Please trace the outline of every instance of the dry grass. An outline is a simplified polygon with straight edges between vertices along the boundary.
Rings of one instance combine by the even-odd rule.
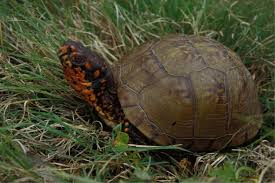
[[[274,95],[274,40],[274,23],[272,19],[273,12],[272,8],[273,0],[258,0],[236,1],[223,0],[215,1],[191,1],[173,0],[169,1],[139,0],[126,1],[122,0],[112,1],[41,1],[32,2],[18,1],[2,1],[0,7],[0,78],[0,181],[5,182],[155,182],[241,182],[266,182],[274,180]],[[237,52],[249,69],[257,83],[264,113],[264,125],[256,140],[245,147],[236,148],[231,151],[201,154],[197,154],[194,158],[194,165],[190,166],[186,160],[178,161],[164,152],[151,147],[130,147],[124,151],[116,152],[112,146],[113,136],[110,130],[103,127],[102,123],[95,117],[84,102],[80,100],[74,91],[68,87],[64,79],[56,53],[57,48],[68,38],[81,40],[89,47],[98,51],[112,64],[132,48],[154,37],[177,32],[188,34],[206,35],[218,40]],[[191,158],[182,152],[184,158]],[[164,147],[163,149],[172,149],[175,147]]]

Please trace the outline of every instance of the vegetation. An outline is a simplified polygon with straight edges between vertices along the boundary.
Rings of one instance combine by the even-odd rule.
[[[103,0],[99,1],[79,0],[26,1],[22,0],[2,0],[0,6],[0,161],[0,182],[138,182],[211,182],[215,181],[226,182],[266,182],[274,180],[274,104],[274,84],[275,80],[274,69],[275,65],[274,60],[275,41],[274,30],[274,16],[273,12],[274,0],[250,0],[242,1],[220,0],[213,1],[207,0],[194,1],[190,0]],[[181,152],[183,157],[181,161],[175,159],[164,150],[159,150],[151,146],[136,147],[123,145],[124,137],[120,146],[113,147],[114,138],[110,129],[106,128],[93,114],[89,108],[65,82],[60,64],[56,54],[58,47],[68,38],[80,40],[91,48],[101,53],[111,64],[115,62],[131,49],[147,40],[167,34],[168,33],[178,33],[202,35],[212,37],[238,53],[250,71],[258,87],[259,95],[264,114],[264,122],[262,130],[254,141],[242,147],[235,148],[230,151],[198,154],[193,157],[194,164],[190,165],[188,156]],[[163,149],[172,149],[177,147],[163,147]]]

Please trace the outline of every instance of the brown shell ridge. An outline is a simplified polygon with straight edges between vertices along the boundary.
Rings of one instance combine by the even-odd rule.
[[[145,111],[142,102],[141,104],[141,100],[138,101],[138,106],[143,110],[146,115],[147,120],[151,122],[150,123],[157,127],[157,129],[163,133],[164,134],[170,137],[175,138],[175,137],[168,134],[162,130],[161,129],[161,128],[154,124],[153,121],[148,115]],[[191,90],[189,89],[192,88],[192,90],[194,90],[191,79],[189,77],[183,76],[175,76],[168,73],[167,72],[168,76],[176,78],[184,78],[189,81],[188,83],[190,84],[190,88],[187,89]],[[194,93],[192,93],[193,91],[188,91],[193,95],[192,98],[192,105],[193,103],[192,108],[193,106],[192,111],[196,111],[197,113],[196,104],[197,106],[196,100],[197,102],[197,98],[195,94],[195,90]],[[196,113],[192,113],[195,114],[192,121],[193,129],[192,127],[193,133],[193,137],[191,138],[194,138],[194,129],[195,121],[196,121],[195,119]],[[150,86],[151,86],[150,84],[143,87],[143,88],[139,93],[138,91],[139,97],[140,95],[143,91],[145,89]]]
[[[163,65],[160,60],[160,59],[155,52],[154,48],[155,48],[160,41],[158,42],[154,45],[150,51],[158,63],[159,67],[168,74],[167,75],[178,77],[184,76],[187,77],[189,76],[183,75],[179,75],[173,74],[169,72],[168,71]],[[192,43],[189,37],[188,39],[188,36],[182,35],[182,38],[186,38],[187,39],[182,39],[182,41],[187,41],[187,42],[195,51],[203,61],[206,67],[203,68],[198,71],[205,69],[210,67],[206,64],[205,60],[196,48]]]
[[[153,123],[153,119],[152,121],[148,116],[148,115],[145,111],[143,106],[142,105],[140,100],[138,101],[139,103],[138,102],[138,107],[140,107],[143,111],[147,120],[151,123],[150,124],[156,127],[157,127],[158,130],[164,134],[168,135],[166,133],[161,130],[158,126]]]
[[[164,37],[150,45],[147,44],[134,52],[128,57],[129,61],[123,60],[124,64],[117,67],[119,82],[119,97],[126,115],[132,123],[135,126],[151,140],[159,144],[164,145],[168,142],[183,144],[183,148],[189,148],[193,150],[217,150],[223,148],[228,145],[233,146],[239,145],[254,136],[258,130],[257,124],[260,120],[260,116],[254,119],[253,115],[258,113],[258,109],[256,105],[256,96],[252,87],[254,86],[250,75],[241,62],[240,58],[229,49],[214,40],[202,37],[178,35],[176,36]],[[255,126],[253,123],[255,119]]]
[[[183,77],[187,79],[187,77],[185,76],[180,76],[174,75],[168,72],[162,64],[159,59],[157,55],[155,54],[154,49],[153,47],[150,51],[154,57],[158,64],[160,68],[160,69],[164,70],[167,74],[173,77]],[[141,107],[144,112],[145,112],[147,120],[150,121],[151,124],[153,124],[151,119],[149,118],[141,104],[140,101],[139,102],[138,106]],[[195,138],[194,135],[194,128],[196,121],[195,117],[193,117],[193,123],[192,121],[193,128],[192,126],[193,134],[193,138]],[[216,69],[209,67],[205,62],[206,68],[207,68],[215,70],[218,72],[224,73],[222,74],[225,75],[225,73]],[[193,98],[192,96],[193,104],[194,104],[196,100],[196,97],[195,92],[193,92]],[[197,50],[197,54],[202,55],[199,52],[193,45],[189,39],[189,44],[191,44],[193,48]],[[142,88],[143,89],[138,92],[140,94],[143,90],[145,88],[151,85],[149,84],[148,84]],[[196,106],[197,105],[193,105],[193,111],[196,111],[197,113]],[[192,82],[189,77],[189,85],[191,84],[192,86]],[[131,88],[133,92],[135,90],[133,89],[126,84],[123,84],[130,88]],[[161,130],[158,126],[158,131],[162,131]],[[168,135],[167,133],[163,132],[162,132],[163,134]],[[229,113],[228,108],[227,106],[227,113]],[[228,88],[226,88],[227,92],[228,95]],[[227,116],[227,122],[229,118]],[[193,86],[189,88],[192,88],[193,91]],[[227,96],[227,102],[228,100],[229,96],[228,98]],[[201,55],[202,58],[203,60],[204,58],[202,57]],[[196,113],[193,114],[196,115]],[[156,43],[155,45],[157,45]],[[174,136],[173,138],[175,138]]]
[[[126,84],[122,79],[122,67],[128,64],[119,63],[121,62],[119,61],[120,62],[116,64],[113,68],[115,68],[115,66],[118,70],[118,77],[117,75],[116,80],[120,80],[118,81],[116,81],[117,85],[120,83],[124,85],[126,85]],[[147,49],[142,51],[141,53],[137,55],[137,57],[149,51],[150,49],[151,51],[153,47],[161,41],[159,40],[153,40],[155,41],[151,41],[151,42],[147,44],[151,44]],[[128,55],[131,55],[133,51],[132,52],[120,59],[122,60],[126,59]],[[142,46],[144,45],[140,45],[138,46]],[[129,85],[128,87],[130,88]],[[135,91],[134,89],[133,91]]]
[[[231,114],[229,104],[231,107],[230,102],[230,97],[228,96],[230,96],[228,87],[226,74],[224,72],[208,66],[207,67],[203,69],[211,69],[217,71],[215,72],[220,72],[225,77],[224,80],[225,91],[224,91],[226,95],[226,101],[229,102],[229,103],[226,103],[227,114],[226,115],[227,126],[224,127],[227,128],[230,124],[230,118]],[[151,51],[158,63],[158,64],[167,74],[168,75],[172,77],[183,77],[186,79],[188,79],[188,77],[184,76],[179,76],[168,73],[168,72],[165,68],[160,61],[158,57],[154,52],[154,50],[151,50]],[[189,89],[192,88],[193,92],[189,92],[191,93],[195,94],[194,95],[191,100],[197,100],[196,97],[196,95],[193,86],[191,87],[189,87]],[[195,102],[193,101],[193,111],[195,111],[194,115],[197,115],[198,110],[197,110]],[[194,116],[193,119],[194,119],[192,123],[193,125],[193,138],[194,136],[194,130],[196,122],[196,118]],[[151,85],[149,84],[148,84],[142,88],[143,89],[138,92],[139,94],[147,87]],[[140,102],[139,100],[139,106],[142,107],[143,111],[145,111]],[[189,84],[193,85],[192,84],[192,82],[189,77]],[[152,122],[151,118],[150,120],[147,114],[148,121],[149,119],[151,122],[152,124]],[[167,136],[168,134],[164,132]],[[194,72],[196,72],[195,70]],[[175,138],[174,136],[173,138]]]
[[[152,132],[155,132],[153,136],[151,137],[153,138],[157,138],[157,136],[156,134],[162,134],[166,136],[168,136],[168,134],[162,130],[161,129],[161,128],[154,124],[152,119],[150,119],[148,115],[145,111],[142,105],[140,99],[138,105],[142,110],[143,110],[148,121],[151,125],[157,127],[154,129],[152,129]],[[162,70],[168,75],[172,77],[183,77],[187,79],[187,77],[185,76],[180,76],[174,75],[168,72],[160,61],[154,50],[154,46],[150,51],[150,52],[154,58],[154,59],[157,63],[160,69]],[[147,87],[154,83],[152,81],[151,83],[144,86],[138,93],[140,95],[146,87]],[[127,84],[123,84],[130,88]],[[194,126],[194,121],[192,123]],[[194,127],[193,126],[193,131],[194,131]],[[159,132],[157,133],[156,132],[157,130]],[[190,83],[192,83],[191,81],[190,79]],[[193,98],[192,96],[192,100],[194,100]],[[156,43],[155,46],[157,45]],[[157,78],[160,79],[162,78]],[[132,90],[134,91],[133,88]],[[195,110],[197,109],[192,109]],[[166,75],[165,77],[167,77]],[[192,93],[191,91],[190,93]],[[194,104],[193,106],[195,106]],[[194,136],[194,132],[193,133]]]
[[[158,56],[156,54],[153,48],[151,51],[150,49],[150,51],[152,55],[155,59],[158,64],[158,65],[160,68],[161,69],[165,71],[169,76],[171,74],[168,72],[160,61]]]
[[[187,77],[187,82],[188,80],[187,84],[189,85],[189,90],[191,90],[190,92],[192,96],[192,108],[193,114],[192,119],[193,117],[192,128],[192,139],[195,139],[194,138],[196,124],[198,112],[197,107],[198,109],[197,105],[198,105],[197,101],[198,101],[196,93],[191,79],[190,77],[191,76]],[[194,141],[194,140],[192,142],[193,145]]]
[[[166,141],[170,141],[170,139],[168,139],[168,135],[155,124],[152,121],[148,116],[148,115],[145,111],[140,102],[140,100],[138,100],[138,105],[134,105],[128,106],[130,105],[123,106],[123,108],[127,108],[136,107],[140,108],[143,112],[145,116],[146,120],[147,121],[141,121],[140,123],[136,124],[135,123],[135,127],[139,130],[142,131],[146,137],[154,141],[155,139],[160,138],[166,139]],[[136,91],[126,84],[124,84],[122,85],[128,88],[133,92],[139,96],[140,96],[140,92],[137,93]],[[142,124],[147,124],[145,123],[149,123],[149,125],[147,125],[147,131],[144,131],[142,130],[145,130],[140,127]],[[168,143],[167,144],[168,146]]]
[[[232,113],[230,109],[232,108],[228,106],[231,106],[231,100],[228,86],[228,81],[226,73],[220,70],[213,68],[209,66],[208,67],[207,69],[215,70],[215,71],[220,73],[222,74],[224,78],[223,77],[224,89],[224,93],[226,97],[226,103],[224,103],[226,106],[226,110],[227,112],[225,114],[225,118],[227,122],[227,125],[225,125],[225,130],[227,134],[230,125],[230,121],[232,114],[230,113]],[[215,77],[214,79],[217,83],[215,84],[219,84],[218,81],[218,79],[217,81]]]
[[[228,86],[229,86],[227,77],[226,72],[220,71],[222,70],[218,70],[214,68],[213,68],[207,64],[204,58],[200,52],[193,44],[192,40],[187,36],[183,36],[187,41],[189,44],[194,50],[200,56],[204,62],[204,65],[205,63],[206,67],[200,70],[203,70],[207,68],[210,68],[219,72],[223,73],[224,77],[225,88],[225,92],[227,100],[227,107],[226,105],[227,111],[226,117],[227,119],[227,125],[224,127],[226,128],[225,130],[227,133],[230,126],[230,122],[232,117],[232,109],[231,98],[231,94],[230,94]],[[220,48],[216,45],[220,45],[219,43],[217,44],[213,44],[211,45],[218,49]],[[227,50],[223,45],[223,49],[226,50],[226,55],[229,56],[228,52],[228,48]],[[216,43],[218,43],[217,42],[211,39],[208,39]]]
[[[138,96],[140,97],[140,92],[135,91],[134,89],[130,87],[127,83],[125,83],[122,85],[126,87]],[[131,107],[135,107],[138,105],[134,104],[136,105],[123,105],[122,111],[124,107],[128,107],[126,108]]]
[[[194,130],[196,123],[196,118],[198,110],[197,109],[197,100],[194,88],[192,85],[191,79],[189,77],[181,76],[171,76],[174,77],[181,77],[186,78],[190,87],[192,91],[190,92],[192,95],[192,109],[194,116],[193,115],[193,120],[192,122],[193,126],[192,131],[193,129],[193,134],[191,138],[177,138],[168,134],[160,129],[159,127],[152,122],[153,120],[148,116],[143,107],[143,105],[139,99],[139,101],[138,105],[134,105],[133,107],[137,106],[141,108],[145,114],[147,119],[152,125],[157,127],[158,131],[162,132],[161,133],[166,135],[174,139],[174,138],[177,139],[205,139],[203,140],[218,139],[223,137],[225,136],[212,137],[214,138],[208,137],[210,138],[204,137],[202,138],[194,136]],[[225,92],[227,95],[227,102],[229,103],[226,103],[227,107],[227,117],[226,115],[228,125],[230,125],[229,122],[230,110],[228,106],[230,105],[230,100],[228,95],[229,93],[227,85],[225,85]],[[134,90],[126,84],[124,85],[131,89],[133,92]],[[228,82],[226,77],[224,74],[225,78],[225,83]],[[235,133],[231,133],[233,134],[228,134],[224,136],[232,135]],[[141,92],[136,93],[135,91],[136,94],[140,95]],[[145,88],[151,85],[147,85]],[[210,69],[217,70],[212,68]],[[216,71],[220,72],[222,71],[218,71],[218,70]]]
[[[130,105],[123,106],[122,111],[124,107],[125,108],[137,107],[141,108],[145,115],[145,117],[150,124],[150,125],[146,127],[148,127],[148,131],[146,132],[150,132],[151,136],[149,136],[149,133],[143,132],[146,137],[154,141],[153,139],[155,139],[161,136],[163,136],[162,138],[168,137],[167,136],[167,134],[161,130],[158,126],[153,123],[152,120],[150,120],[147,114],[142,106],[141,104],[140,106],[140,100],[138,100],[138,105],[134,105],[128,106]],[[120,81],[123,85],[124,86],[131,90],[132,92],[139,96],[140,99],[140,93],[142,92],[137,92],[126,83],[122,81],[121,72],[121,66],[119,66],[120,73],[119,71],[120,77],[119,75]],[[140,125],[143,123],[147,123],[143,121],[141,123],[137,124],[135,124],[135,126],[137,129],[142,131],[142,129],[140,129]],[[168,142],[168,139],[167,140]]]
[[[168,72],[162,64],[159,59],[155,53],[153,49],[151,50],[150,51],[150,52],[155,59],[155,60],[157,63],[159,67],[159,69],[164,71],[167,75],[173,76],[175,76],[169,73]],[[154,82],[154,80],[152,80],[152,81],[141,88],[138,92],[139,94],[142,93],[143,90],[147,87],[153,84]],[[155,71],[154,73],[150,73],[153,77],[155,75],[153,74],[158,71]],[[161,79],[163,78],[159,78],[157,79]],[[165,75],[164,77],[166,77]]]
[[[160,41],[160,39],[156,39],[158,40],[154,40],[146,44],[152,44],[145,50],[144,50],[140,53],[135,56],[138,57],[151,50],[156,46],[154,45],[157,45]],[[122,66],[128,65],[120,62],[126,59],[128,60],[127,57],[132,54],[133,54],[134,50],[133,49],[130,53],[122,57],[120,61],[117,61],[120,63],[115,65]],[[142,46],[145,46],[142,44],[140,45],[135,49],[137,49]]]
[[[229,84],[228,79],[226,74],[224,75],[225,77],[225,93],[227,97],[227,117],[226,115],[227,119],[227,125],[224,127],[226,128],[225,131],[228,132],[228,130],[229,130],[232,117],[232,104],[231,95],[228,85],[229,87]]]
[[[239,133],[245,131],[243,130],[250,126],[251,125],[247,125],[241,128],[237,131],[235,133],[231,133],[224,135],[216,137],[193,137],[187,138],[189,137],[179,138],[176,139],[180,140],[193,140],[191,139],[198,140],[214,140],[221,139],[227,136],[235,136]],[[176,138],[170,135],[165,133],[168,136],[172,138]]]
[[[208,67],[208,65],[202,55],[199,51],[194,45],[190,38],[188,36],[184,35],[182,37],[183,39],[182,40],[187,42],[194,50],[194,51],[198,56],[199,54],[199,57],[203,60],[204,64]]]

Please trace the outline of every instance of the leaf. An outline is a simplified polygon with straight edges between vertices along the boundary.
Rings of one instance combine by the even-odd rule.
[[[223,167],[221,167],[215,168],[211,173],[210,171],[210,176],[215,177],[217,177],[219,181],[226,183],[229,183],[238,182],[235,175],[235,170],[232,164],[228,162],[226,162]]]
[[[118,152],[122,152],[127,150],[128,148],[129,137],[127,133],[123,132],[118,132],[113,143],[113,149]]]

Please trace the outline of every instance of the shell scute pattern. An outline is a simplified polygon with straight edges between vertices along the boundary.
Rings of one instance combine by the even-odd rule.
[[[168,143],[174,142],[183,144],[183,147],[189,148],[194,150],[219,149],[225,144],[238,145],[245,141],[252,136],[250,131],[251,121],[246,119],[242,125],[239,118],[235,118],[237,113],[251,117],[254,112],[260,117],[260,112],[258,108],[253,111],[243,112],[251,108],[244,96],[248,95],[250,99],[252,95],[256,96],[251,77],[248,72],[239,59],[233,52],[217,42],[206,38],[193,36],[171,36],[160,40],[144,53],[135,52],[129,55],[136,55],[135,59],[121,67],[121,76],[125,82],[119,84],[119,88],[130,87],[132,92],[138,93],[138,100],[135,105],[123,107],[124,112],[130,121],[134,120],[137,128],[144,133],[147,137],[160,144],[164,141]],[[120,97],[125,92],[122,88],[118,93],[122,106],[127,102]],[[140,117],[136,120],[137,113],[133,112],[133,108],[138,109]],[[241,80],[248,82],[250,88],[245,88],[245,84]],[[160,76],[154,77],[154,73],[161,73]],[[257,123],[262,120],[258,117]],[[240,137],[239,141],[234,139]],[[253,132],[257,131],[255,127]],[[152,135],[152,131],[156,132]]]
[[[139,104],[145,110],[147,114],[149,119],[167,134],[173,135],[175,137],[179,136],[183,133],[185,133],[187,137],[188,135],[192,136],[192,121],[193,117],[192,112],[192,97],[191,92],[187,86],[187,79],[183,77],[176,77],[167,75],[168,76],[158,81],[153,84],[146,87],[141,93]],[[172,125],[175,121],[177,124],[177,128],[182,130],[175,131],[174,125]]]

